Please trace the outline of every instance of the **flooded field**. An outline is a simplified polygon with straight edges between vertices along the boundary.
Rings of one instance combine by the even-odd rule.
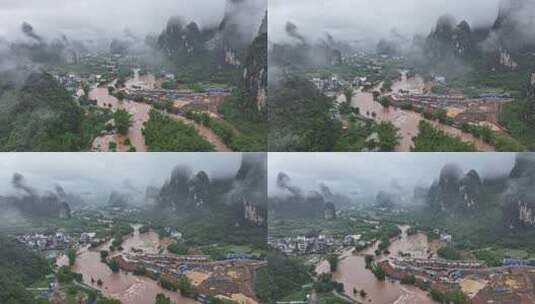
[[[117,143],[117,152],[125,152],[129,150],[130,146],[125,144],[126,139],[130,140],[131,145],[135,148],[137,152],[147,152],[147,148],[142,131],[144,123],[148,121],[151,108],[149,104],[125,99],[121,101],[109,94],[108,87],[95,87],[90,91],[89,98],[97,101],[98,106],[115,110],[120,109],[128,111],[132,116],[132,124],[127,135],[113,134],[109,134],[97,137],[92,144],[93,150],[99,151],[108,152],[110,142]],[[173,114],[168,114],[170,117],[194,126],[199,135],[212,144],[217,152],[231,152],[232,150],[226,146],[222,139],[211,129],[187,119],[182,116]],[[147,74],[140,76],[138,69],[135,69],[133,78],[128,79],[125,84],[127,89],[135,89],[152,90],[158,88],[158,81],[155,76],[151,74]]]
[[[360,114],[380,122],[385,121],[390,122],[399,129],[401,139],[396,151],[403,152],[410,151],[413,146],[413,137],[418,136],[418,126],[421,120],[425,120],[422,114],[416,112],[404,110],[394,107],[383,107],[379,102],[375,101],[371,92],[364,92],[360,90],[355,92],[351,101],[351,106],[360,108]],[[433,121],[426,120],[437,128],[450,135],[460,137],[463,141],[473,143],[478,151],[494,151],[494,147],[475,137],[470,134],[464,133],[459,129]],[[414,92],[423,92],[425,84],[421,78],[417,77],[411,78],[407,78],[405,73],[401,80],[395,82],[392,87],[395,92],[402,90]]]
[[[108,248],[111,243],[110,241],[99,248],[91,249],[85,247],[80,250],[72,270],[82,274],[84,283],[102,291],[103,295],[113,298],[118,299],[123,303],[141,304],[150,303],[154,303],[155,296],[159,293],[163,293],[168,297],[176,304],[192,304],[197,302],[189,298],[183,297],[179,293],[166,290],[160,287],[157,282],[147,277],[135,276],[133,274],[122,271],[114,274],[107,265],[101,262],[100,257],[100,251]],[[124,252],[129,252],[133,248],[140,248],[147,252],[158,253],[168,244],[169,240],[164,239],[160,241],[157,234],[153,232],[143,234],[139,234],[139,226],[135,226],[135,233],[123,242]],[[68,264],[67,256],[61,256],[56,263],[59,265],[64,265]],[[95,282],[100,279],[103,283],[101,287],[92,282],[92,278]]]
[[[377,280],[371,271],[365,268],[365,254],[374,254],[377,244],[358,254],[353,254],[353,249],[348,249],[342,253],[338,267],[338,271],[332,274],[335,280],[344,284],[345,292],[348,296],[358,301],[365,303],[390,304],[429,304],[436,303],[428,296],[426,292],[412,286],[401,285],[400,283],[387,279],[384,281]],[[389,249],[394,254],[401,250],[405,253],[410,253],[414,256],[425,256],[430,248],[427,238],[424,234],[420,233],[410,236],[406,234],[408,226],[400,226],[403,232],[400,238],[393,240]],[[326,261],[321,261],[315,270],[320,273],[329,271],[329,263]],[[362,297],[358,294],[353,294],[353,288],[360,290],[364,289],[367,293],[366,297]],[[376,258],[378,262],[389,257],[381,256]]]
[[[115,110],[120,109],[125,110],[132,115],[132,124],[126,136],[118,134],[100,136],[95,139],[92,146],[94,150],[107,152],[109,149],[109,143],[114,141],[117,145],[117,152],[123,152],[128,151],[129,146],[124,144],[126,139],[130,140],[132,146],[135,147],[137,152],[146,152],[147,148],[142,131],[144,123],[149,120],[150,105],[129,100],[120,100],[109,94],[108,87],[95,87],[90,91],[89,98],[97,101],[97,106],[108,108]],[[154,86],[155,81],[153,76],[147,75],[140,77],[137,70],[134,78],[126,82],[126,86],[138,85],[149,86]]]

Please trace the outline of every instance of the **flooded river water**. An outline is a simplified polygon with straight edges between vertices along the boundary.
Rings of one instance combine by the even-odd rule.
[[[171,299],[172,303],[179,304],[192,304],[197,302],[189,298],[183,297],[179,293],[166,290],[160,287],[157,282],[147,277],[135,276],[133,274],[122,271],[113,273],[107,265],[101,262],[100,257],[100,250],[107,250],[112,242],[109,242],[96,249],[90,249],[86,247],[80,249],[75,263],[72,270],[82,274],[84,283],[102,291],[105,296],[117,299],[123,303],[134,304],[139,304],[154,303],[155,298],[158,293],[163,293]],[[157,234],[152,231],[144,234],[138,233],[139,225],[134,225],[135,232],[128,238],[123,243],[124,252],[128,252],[133,248],[139,248],[149,253],[157,253],[165,249],[169,241],[165,239],[160,240]],[[68,260],[64,255],[58,258],[57,265],[68,265]],[[104,283],[99,287],[96,282],[100,279]],[[93,279],[96,283],[91,283]]]
[[[126,136],[118,134],[113,134],[100,136],[95,139],[92,145],[94,150],[107,152],[109,149],[109,143],[114,141],[117,145],[117,152],[127,152],[131,146],[125,145],[125,141],[128,137],[132,146],[135,147],[137,152],[147,152],[147,148],[142,131],[144,123],[148,121],[151,108],[149,104],[127,100],[126,99],[121,101],[109,94],[107,86],[104,87],[95,87],[90,91],[89,98],[97,101],[98,106],[115,110],[120,109],[128,111],[132,116],[132,124]],[[231,152],[232,150],[226,146],[222,139],[211,129],[187,119],[182,116],[171,114],[166,114],[170,117],[176,120],[184,122],[190,125],[194,126],[199,135],[212,144],[217,152]],[[134,76],[126,81],[125,85],[127,89],[135,89],[152,90],[157,88],[158,82],[155,76],[151,74],[147,74],[140,76],[138,69],[134,69]]]
[[[333,273],[333,279],[344,284],[345,293],[350,297],[362,303],[393,304],[429,304],[436,303],[426,294],[428,293],[412,286],[402,285],[398,282],[387,279],[384,281],[377,280],[371,271],[365,268],[365,255],[368,254],[374,255],[377,244],[358,254],[353,254],[353,249],[347,249],[341,254],[337,272]],[[424,257],[432,246],[428,243],[426,235],[418,233],[409,237],[406,232],[409,226],[400,226],[402,232],[401,237],[392,241],[389,250],[393,255],[397,255],[398,251],[409,253],[415,257]],[[319,273],[329,272],[329,263],[326,261],[321,261],[315,270]],[[353,294],[353,287],[359,291],[363,289],[367,293],[366,297],[361,297],[360,294]],[[379,261],[389,258],[385,256],[380,256],[375,259]]]
[[[410,151],[414,145],[412,138],[418,135],[418,126],[421,120],[424,120],[422,114],[412,111],[405,110],[395,107],[383,107],[379,102],[375,101],[371,92],[365,92],[356,90],[351,101],[351,106],[360,108],[360,114],[364,116],[380,122],[385,121],[390,122],[400,130],[399,133],[401,137],[400,143],[395,151],[403,152]],[[459,129],[433,121],[426,120],[436,128],[450,135],[459,137],[464,141],[473,143],[478,151],[494,151],[494,148],[483,141],[474,137],[470,134],[464,133]],[[424,90],[425,84],[422,78],[418,76],[411,78],[407,78],[405,71],[401,79],[395,82],[392,86],[393,92],[398,92],[402,90],[421,94]],[[344,99],[343,95],[338,97]]]
[[[109,142],[115,142],[117,145],[117,152],[123,152],[128,151],[129,146],[124,144],[127,137],[130,141],[132,146],[135,147],[137,152],[146,152],[147,148],[142,131],[144,122],[148,121],[151,106],[144,103],[140,103],[125,99],[121,101],[109,94],[107,87],[95,87],[90,91],[89,98],[97,101],[97,106],[108,108],[115,110],[120,109],[125,110],[132,115],[132,124],[126,136],[118,134],[100,136],[95,139],[93,143],[93,149],[100,151],[109,151]],[[150,75],[139,76],[139,70],[135,70],[134,77],[126,82],[126,87],[129,88],[135,85],[142,87],[153,88],[156,82],[154,76]]]

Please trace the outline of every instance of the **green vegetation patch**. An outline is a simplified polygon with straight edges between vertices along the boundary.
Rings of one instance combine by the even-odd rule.
[[[82,107],[74,99],[50,74],[42,73],[35,73],[30,75],[20,87],[13,87],[9,90],[0,92],[0,102],[4,105],[0,111],[0,150],[5,151],[73,151],[88,150],[92,141],[103,129],[105,122],[111,117],[107,111],[94,109],[92,106]]]
[[[267,135],[268,125],[264,114],[258,112],[256,108],[252,109],[248,106],[244,106],[246,97],[239,90],[235,90],[232,95],[223,101],[217,110],[224,116],[224,121],[216,120],[211,120],[211,127],[219,136],[218,132],[222,133],[223,139],[227,145],[234,151],[253,152],[267,151]]]
[[[450,136],[442,131],[435,128],[428,122],[421,120],[419,126],[419,132],[417,136],[413,138],[414,143],[413,152],[475,152],[476,150],[473,144],[464,142],[459,138]]]
[[[273,303],[280,300],[291,300],[287,298],[291,296],[293,300],[297,300],[301,301],[305,300],[303,289],[304,285],[312,283],[312,279],[308,273],[308,268],[304,265],[300,259],[292,257],[288,257],[273,251],[268,254],[267,258],[268,266],[257,271],[257,278],[255,288],[257,296],[262,303]]]
[[[506,126],[511,135],[530,151],[535,151],[535,132],[532,130],[535,130],[534,125],[530,124],[523,119],[523,115],[525,115],[528,111],[528,102],[523,100],[515,100],[514,102],[506,104],[503,108],[502,112],[499,118],[502,123]],[[517,151],[516,149],[511,151]]]
[[[200,136],[197,132],[194,127],[179,121],[176,121],[155,110],[151,110],[149,120],[145,125],[143,132],[145,137],[145,141],[151,152],[163,152],[167,151],[180,152],[209,152],[214,150],[213,145]]]
[[[51,272],[51,268],[46,260],[13,239],[0,235],[0,303],[10,303],[31,304],[35,303],[33,295],[24,288],[43,280],[47,274]]]

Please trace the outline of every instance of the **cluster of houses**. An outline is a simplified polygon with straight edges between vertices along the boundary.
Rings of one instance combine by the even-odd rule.
[[[535,267],[535,260],[533,259],[518,259],[504,258],[502,264],[503,266],[512,267]]]
[[[89,244],[97,240],[96,237],[96,233],[92,232],[83,232],[82,234],[81,232],[80,238],[79,240],[80,244]]]
[[[409,267],[432,269],[475,269],[481,268],[485,266],[484,262],[476,260],[457,260],[435,259],[414,258],[406,257],[394,257],[393,260],[394,264],[400,267]]]
[[[350,247],[354,246],[363,248],[367,246],[370,242],[363,241],[360,234],[354,235],[347,235],[340,239],[335,238],[331,236],[322,235],[314,236],[305,236],[289,237],[273,239],[268,240],[269,245],[274,248],[287,255],[324,254],[333,250],[334,249],[342,247]]]
[[[354,246],[363,247],[367,245],[367,242],[366,242],[360,239],[362,238],[361,234],[358,234],[354,235],[346,235],[343,240],[343,245],[346,246]]]
[[[311,237],[305,236],[289,237],[277,239],[273,239],[268,241],[270,246],[274,248],[287,255],[295,255],[318,254],[322,254],[328,252],[330,248],[331,248],[341,243],[336,241],[333,237],[322,235],[312,236]]]
[[[24,244],[29,248],[43,251],[48,250],[63,250],[68,248],[75,243],[75,240],[71,238],[65,234],[61,232],[50,234],[30,233],[18,236],[16,238],[18,241]]]
[[[370,70],[379,71],[383,69],[382,64],[386,61],[392,61],[390,60],[399,61],[403,61],[405,57],[399,56],[395,56],[384,54],[379,55],[371,54],[361,51],[357,51],[352,54],[346,56],[345,55],[343,59],[344,63],[350,65],[354,67],[366,68]]]
[[[74,74],[69,74],[65,75],[54,75],[54,77],[58,83],[68,91],[73,94],[77,92],[83,79],[81,77]]]
[[[212,261],[209,256],[203,255],[188,255],[180,256],[169,254],[151,254],[147,253],[139,254],[134,254],[126,253],[115,257],[121,268],[128,271],[134,271],[141,268],[144,269],[149,276],[158,276],[164,274],[171,275],[177,277],[191,271],[199,271],[209,273],[215,271],[216,268],[228,265],[234,261],[255,261],[257,258],[247,254],[233,253],[227,254],[223,260],[217,261]]]
[[[311,80],[317,89],[323,92],[328,91],[336,91],[343,87],[350,86],[357,88],[363,86],[371,86],[372,82],[369,81],[368,77],[357,76],[350,80],[345,80],[338,77],[340,76],[334,74],[327,77],[315,77]]]
[[[338,77],[339,76],[332,74],[334,75],[332,75],[328,77],[316,77],[312,78],[312,82],[316,87],[318,90],[323,91],[333,91],[337,90],[342,87],[346,84],[346,82]]]
[[[468,274],[473,274],[484,268],[485,264],[483,262],[475,260],[464,260],[451,261],[440,259],[422,259],[402,257],[391,257],[391,258],[380,263],[381,268],[387,272],[388,276],[395,279],[401,279],[408,273],[413,274],[422,279],[425,284],[432,284],[432,282],[439,282],[449,284],[457,284]]]
[[[436,228],[432,230],[434,234],[439,236],[439,240],[443,242],[450,243],[453,241],[453,236],[445,231],[441,231],[440,229]]]
[[[82,83],[93,84],[102,84],[107,82],[118,75],[119,69],[119,61],[121,57],[117,55],[110,56],[101,54],[87,54],[80,57],[77,62],[88,67],[88,70],[100,71],[96,73],[82,73],[79,75],[72,73],[64,74],[62,73],[54,75],[54,78],[65,88],[70,92],[74,94],[78,91]]]
[[[352,86],[354,87],[369,86],[373,84],[367,79],[369,78],[366,77],[360,77],[358,76],[354,78],[352,82]]]
[[[67,249],[71,247],[76,247],[85,244],[90,244],[96,241],[96,233],[92,232],[85,232],[81,233],[79,239],[77,239],[62,232],[57,232],[49,234],[35,233],[30,233],[22,235],[17,236],[16,238],[19,242],[23,244],[29,248],[36,250],[44,251],[57,250],[63,250]]]

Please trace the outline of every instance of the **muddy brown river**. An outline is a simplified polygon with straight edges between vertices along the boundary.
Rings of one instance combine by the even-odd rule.
[[[414,145],[412,138],[418,135],[418,126],[421,120],[425,120],[422,114],[416,112],[404,110],[396,107],[384,107],[378,102],[374,101],[372,92],[364,92],[360,90],[356,90],[351,101],[351,106],[360,108],[360,114],[366,117],[380,122],[385,121],[390,122],[399,129],[399,133],[401,137],[400,143],[395,150],[401,152],[409,152]],[[494,151],[494,147],[475,137],[470,134],[464,133],[459,129],[433,121],[426,120],[436,128],[441,130],[449,135],[459,137],[464,141],[473,143],[478,151]],[[415,93],[423,93],[425,84],[422,78],[418,76],[411,78],[407,78],[406,72],[403,72],[401,80],[396,81],[392,86],[393,92],[398,92],[401,90],[409,91]],[[341,94],[338,101],[344,101],[345,97]]]
[[[333,273],[333,279],[344,284],[345,294],[353,299],[362,303],[391,304],[431,304],[436,303],[426,294],[428,293],[412,286],[401,285],[400,283],[387,279],[384,281],[377,280],[371,271],[365,268],[365,254],[374,254],[377,244],[359,254],[353,254],[351,249],[346,250],[341,254],[337,272]],[[409,236],[405,233],[410,226],[400,226],[402,233],[401,238],[393,240],[389,249],[392,255],[397,255],[399,250],[410,254],[415,257],[422,257],[426,256],[428,248],[433,247],[428,243],[426,235],[419,233]],[[329,272],[329,263],[326,261],[321,261],[316,268],[317,273]],[[353,287],[359,291],[363,289],[367,292],[366,297],[361,297],[360,294],[353,295]],[[389,258],[385,256],[380,256],[375,259],[379,261]]]
[[[120,109],[128,111],[132,116],[133,123],[126,136],[118,134],[112,134],[100,136],[95,139],[92,144],[93,150],[107,152],[109,151],[109,143],[114,141],[117,145],[116,151],[120,152],[127,152],[131,146],[125,145],[125,141],[128,137],[132,146],[135,147],[137,152],[147,152],[147,148],[142,131],[144,123],[149,120],[150,105],[125,99],[121,101],[109,94],[107,86],[103,87],[96,87],[91,90],[88,98],[97,100],[97,105],[115,110]],[[226,146],[222,139],[209,128],[180,116],[172,114],[166,114],[172,118],[184,122],[195,127],[200,136],[212,144],[217,152],[231,152],[232,150]],[[151,74],[147,74],[140,76],[139,69],[134,69],[134,76],[126,81],[125,85],[127,89],[133,89],[134,87],[145,90],[151,90],[157,88],[158,82],[155,76]]]
[[[93,141],[93,149],[99,151],[109,152],[109,143],[114,141],[117,145],[117,152],[128,152],[129,146],[124,144],[127,137],[130,141],[132,146],[135,147],[137,152],[146,152],[147,148],[142,131],[144,122],[148,121],[151,106],[144,103],[140,103],[125,99],[121,101],[109,94],[107,86],[105,87],[96,87],[91,90],[89,98],[97,101],[97,105],[115,110],[120,109],[125,110],[132,115],[132,124],[126,136],[118,134],[106,135],[98,137]],[[155,85],[155,80],[154,76],[150,75],[139,76],[139,70],[135,70],[134,77],[126,82],[127,89],[134,85],[153,88]]]
[[[123,271],[117,273],[113,273],[108,266],[100,261],[100,251],[109,248],[111,241],[95,249],[90,249],[86,247],[80,249],[75,263],[72,270],[82,274],[84,283],[100,290],[105,296],[117,299],[126,304],[139,304],[154,303],[157,293],[163,293],[171,299],[172,303],[179,304],[193,304],[197,302],[189,298],[181,296],[178,292],[174,292],[161,288],[156,281],[146,277],[137,276]],[[157,253],[166,248],[169,241],[165,239],[160,240],[157,234],[153,232],[143,234],[139,234],[139,225],[134,225],[135,233],[123,242],[124,252],[128,252],[133,248],[140,248],[149,253]],[[60,256],[56,262],[59,266],[68,264],[68,259],[64,256]],[[101,279],[103,283],[100,287],[95,283],[91,283],[91,279],[97,280]]]

